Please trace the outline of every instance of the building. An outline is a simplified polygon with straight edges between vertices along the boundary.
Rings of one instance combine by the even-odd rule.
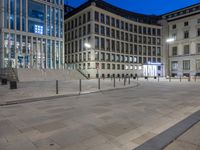
[[[48,69],[57,69],[64,68],[64,4],[64,0],[1,0],[0,3],[0,61],[0,68],[13,68]]]
[[[162,15],[163,21],[164,19],[163,26],[164,35],[163,39],[164,43],[163,42],[164,49],[168,52],[168,56],[166,57],[168,62],[168,72],[167,74],[171,76],[189,76],[200,75],[200,3],[194,5]]]
[[[165,63],[164,54],[162,48],[162,27],[158,20],[161,20],[160,16],[153,16],[140,14],[121,9],[101,0],[90,0],[65,15],[65,59],[68,69],[76,69],[86,76],[91,78],[100,77],[109,77],[113,76],[117,77],[132,76],[138,75],[139,76],[152,76],[165,75]]]
[[[74,10],[74,8],[66,4],[64,6],[64,15],[66,15],[73,10]]]

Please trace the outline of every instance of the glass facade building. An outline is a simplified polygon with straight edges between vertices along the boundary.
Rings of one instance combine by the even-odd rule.
[[[59,69],[64,68],[64,35],[63,37],[64,29],[63,27],[64,23],[64,0],[1,0],[0,3],[1,10],[0,11],[0,58],[0,67],[3,68],[11,67],[14,68],[24,68],[47,69]]]

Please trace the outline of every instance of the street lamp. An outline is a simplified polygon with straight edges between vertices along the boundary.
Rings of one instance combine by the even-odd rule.
[[[168,72],[170,77],[171,75],[170,71],[171,73],[171,65],[169,59],[169,50],[170,46],[169,48],[170,43],[173,43],[175,40],[175,38],[173,37],[171,38],[166,39],[166,43],[168,44]]]
[[[167,40],[166,38],[166,43],[171,43],[175,41],[175,38],[168,38]]]
[[[84,45],[86,49],[90,49],[94,51],[94,60],[97,60],[95,59],[95,55],[98,55],[98,52],[95,51],[95,49],[92,49],[92,45],[90,43],[84,43]],[[97,64],[95,63],[95,69],[97,69],[97,74],[99,79],[99,72],[98,72],[98,69],[99,69],[99,63],[97,62]],[[97,61],[98,61],[98,60]]]
[[[89,48],[87,49],[91,48],[91,44],[87,43],[84,44],[85,48]]]

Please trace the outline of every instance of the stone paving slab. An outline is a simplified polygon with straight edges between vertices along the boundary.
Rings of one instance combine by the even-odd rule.
[[[0,85],[0,105],[13,104],[28,102],[36,101],[52,99],[69,96],[76,96],[82,94],[87,94],[100,91],[98,88],[98,80],[96,79],[92,79],[90,80],[82,80],[82,90],[80,93],[79,86],[79,80],[65,81],[58,81],[58,94],[56,94],[56,81],[41,81],[35,82],[37,81],[31,82],[19,82],[18,85],[18,89],[11,90],[9,89],[9,85]],[[127,80],[126,86],[124,86],[124,84],[123,80],[119,81],[120,80],[116,80],[116,86],[114,89],[113,84],[114,80],[109,79],[105,79],[105,80],[101,79],[101,90],[110,90],[124,88],[135,86],[138,83],[132,80],[134,79],[131,80],[131,84],[129,85]]]
[[[108,91],[105,91],[77,96],[55,98],[50,101],[39,101],[32,103],[23,103],[15,105],[0,106],[0,121],[2,121],[2,127],[0,123],[0,150],[18,150],[26,149],[41,150],[45,149],[74,150],[130,150],[138,147],[141,143],[145,143],[150,138],[155,137],[167,129],[173,126],[177,123],[181,121],[200,109],[200,103],[199,99],[200,95],[199,89],[200,83],[194,84],[187,83],[181,84],[173,82],[172,83],[164,82],[156,83],[153,81],[146,82],[141,81],[139,87]]]

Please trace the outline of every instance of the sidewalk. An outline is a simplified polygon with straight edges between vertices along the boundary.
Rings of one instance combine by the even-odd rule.
[[[96,79],[93,79],[89,80],[82,80],[81,94],[80,91],[80,85],[79,80],[63,81],[58,81],[58,94],[56,94],[56,81],[47,81],[27,82],[20,82],[17,84],[19,88],[12,90],[9,89],[9,84],[7,85],[0,85],[0,105],[8,103],[15,102],[19,100],[24,100],[30,101],[30,99],[34,99],[41,98],[65,96],[76,95],[88,93],[95,92],[99,91],[98,86],[98,80]],[[100,90],[108,90],[120,88],[125,88],[135,86],[137,85],[137,82],[132,79],[129,81],[131,81],[129,86],[128,79],[127,79],[125,87],[124,84],[124,80],[120,79],[116,79],[115,88],[114,87],[114,80],[109,79],[105,79],[105,80],[101,79],[100,82]]]

